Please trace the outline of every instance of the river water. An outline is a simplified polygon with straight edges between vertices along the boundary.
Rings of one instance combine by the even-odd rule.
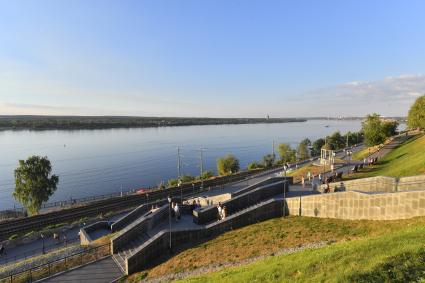
[[[217,158],[231,152],[239,159],[241,168],[246,168],[247,164],[255,160],[260,161],[263,156],[272,152],[272,140],[277,144],[284,142],[296,146],[304,137],[313,140],[326,136],[338,130],[342,133],[349,131],[358,131],[361,127],[361,121],[310,120],[306,122],[271,124],[221,125],[148,128],[95,130],[0,131],[0,210],[21,206],[11,197],[14,189],[13,172],[18,164],[18,159],[25,159],[31,155],[48,156],[52,163],[53,173],[59,175],[60,181],[57,190],[49,201],[55,201],[104,194],[143,187],[155,186],[177,176],[177,147],[180,147],[181,161],[181,174],[199,175],[200,167],[200,148],[203,148],[204,170],[215,171]]]

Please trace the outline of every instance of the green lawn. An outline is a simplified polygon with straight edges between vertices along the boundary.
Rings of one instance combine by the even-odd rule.
[[[357,174],[351,176],[351,178],[361,178],[377,176],[391,176],[396,177],[416,175],[425,173],[425,136],[421,136],[410,139],[395,149],[390,152],[377,162],[379,163],[371,167],[367,167],[362,171]]]
[[[336,244],[325,247],[292,254],[272,257],[245,266],[223,269],[222,271],[186,279],[180,282],[317,282],[425,282],[425,228],[422,224],[384,235]]]
[[[141,278],[154,278],[169,274],[193,270],[207,266],[229,263],[236,263],[251,258],[275,253],[282,249],[323,241],[345,242],[391,234],[407,227],[425,227],[425,216],[411,219],[391,221],[372,221],[362,220],[358,221],[290,216],[292,217],[277,218],[255,224],[223,234],[214,239],[183,251],[176,251],[176,255],[159,265],[149,270],[134,274],[127,278],[127,282],[139,282]]]

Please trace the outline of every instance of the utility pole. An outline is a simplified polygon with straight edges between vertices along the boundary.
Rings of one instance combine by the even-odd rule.
[[[201,189],[203,189],[203,150],[204,150],[201,146],[200,148],[200,169],[201,185]]]
[[[180,180],[181,172],[181,163],[180,152],[180,148],[178,145],[177,150],[177,172],[178,174],[177,179]]]
[[[348,147],[349,133],[345,134],[347,135],[346,142],[346,148],[348,148]]]

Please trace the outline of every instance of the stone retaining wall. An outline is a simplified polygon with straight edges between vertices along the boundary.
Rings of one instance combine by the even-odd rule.
[[[283,215],[283,201],[280,199],[272,199],[234,214],[223,220],[195,229],[189,229],[173,231],[171,236],[172,244],[174,248],[184,245],[199,243],[200,240],[205,241],[230,230],[235,229],[272,218],[278,217]],[[159,256],[169,252],[169,238],[170,234],[168,229],[160,232],[140,246],[135,253],[126,260],[126,273],[130,274],[143,269],[152,265],[152,260],[157,260]]]
[[[414,176],[404,177],[400,178],[398,182],[397,189],[399,191],[406,191],[421,190],[425,190],[425,173],[424,175],[420,175]]]
[[[406,191],[421,190],[425,190],[425,174],[421,175],[398,178],[382,176],[373,177],[354,180],[344,181],[331,183],[329,184],[331,192],[338,191],[350,191],[373,192],[389,192]],[[324,192],[326,185],[321,185],[318,189],[319,192]]]
[[[425,216],[425,191],[411,191],[392,193],[370,194],[352,191],[290,198],[286,199],[287,210],[290,215],[296,215],[313,217],[330,218],[358,220],[364,219],[371,220],[388,220],[405,219],[420,216]]]

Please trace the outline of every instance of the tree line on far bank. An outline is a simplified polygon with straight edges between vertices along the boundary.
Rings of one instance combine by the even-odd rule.
[[[276,160],[275,154],[269,154],[264,156],[261,162],[251,162],[246,169],[251,170],[270,167],[300,160],[319,155],[321,148],[326,144],[328,148],[336,150],[362,142],[369,146],[380,144],[388,138],[396,133],[398,122],[396,121],[382,119],[379,114],[374,113],[367,116],[363,122],[361,131],[354,133],[349,132],[343,135],[338,131],[329,136],[312,142],[308,138],[301,141],[297,148],[292,148],[288,143],[283,143],[278,146],[278,151],[280,159]],[[15,189],[13,193],[14,198],[22,204],[27,210],[30,215],[38,214],[43,203],[48,201],[56,190],[59,182],[59,176],[52,174],[51,163],[47,157],[32,156],[25,160],[20,160],[18,167],[14,170],[15,184]],[[408,120],[408,129],[416,128],[421,130],[425,130],[425,95],[418,98],[409,111]],[[217,171],[220,176],[237,173],[240,169],[239,161],[232,153],[217,159]],[[213,171],[206,171],[199,177],[195,177],[187,175],[181,176],[179,180],[175,179],[168,181],[168,186],[172,187],[182,183],[187,183],[199,180],[204,180],[214,177]]]

